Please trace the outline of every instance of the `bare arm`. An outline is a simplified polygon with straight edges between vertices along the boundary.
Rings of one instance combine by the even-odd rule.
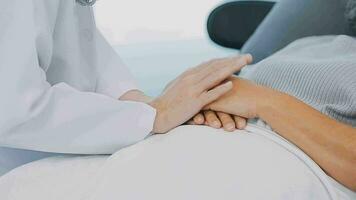
[[[248,118],[253,118],[258,117],[267,122],[276,132],[296,145],[311,157],[328,174],[352,190],[356,191],[356,129],[341,123],[332,119],[293,97],[266,87],[259,86],[249,81],[237,78],[232,78],[234,87],[232,91],[225,95],[219,100],[210,105],[208,108],[233,114]]]
[[[271,126],[275,131],[295,144],[305,152],[331,176],[351,189],[356,191],[356,129],[332,119],[300,101],[294,97],[271,90],[266,90],[269,96],[257,104],[257,115]]]

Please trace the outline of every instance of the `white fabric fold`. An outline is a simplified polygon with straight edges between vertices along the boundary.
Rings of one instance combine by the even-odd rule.
[[[226,200],[233,199],[253,200],[258,199],[293,200],[297,199],[344,200],[352,199],[352,197],[339,195],[327,175],[309,157],[296,147],[270,130],[254,125],[250,123],[246,130],[240,130],[228,134],[223,131],[201,126],[185,126],[177,128],[166,135],[157,135],[120,151],[110,157],[62,157],[52,158],[33,163],[15,170],[0,179],[0,199],[5,200],[29,199],[46,200],[49,196],[53,199],[96,199],[121,199],[125,200],[138,199],[158,200],[169,199],[173,200],[184,199],[202,199],[211,200],[222,199]]]

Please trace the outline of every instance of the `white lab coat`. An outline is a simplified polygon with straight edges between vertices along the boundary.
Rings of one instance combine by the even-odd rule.
[[[119,101],[118,98],[129,90],[137,89],[132,77],[115,52],[96,29],[92,8],[78,4],[75,0],[0,0],[0,89],[1,93],[0,104],[0,146],[14,148],[46,152],[77,154],[109,154],[143,139],[149,135],[152,129],[156,111],[151,107],[143,103]],[[5,152],[9,150],[0,149],[0,163],[8,161],[1,160],[8,156],[1,155],[1,151]],[[17,155],[12,156],[15,160]]]

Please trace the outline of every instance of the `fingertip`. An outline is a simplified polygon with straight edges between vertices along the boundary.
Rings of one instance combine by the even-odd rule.
[[[225,131],[232,132],[236,129],[235,124],[233,123],[228,123],[230,124],[226,124],[225,127],[224,125]]]
[[[238,57],[236,63],[235,61],[235,66],[237,70],[240,70],[246,66],[246,65],[250,64],[250,60],[249,56],[242,55],[241,57]]]
[[[245,119],[239,118],[239,120],[237,120],[236,124],[237,122],[237,125],[238,129],[242,129],[246,128],[247,123]]]
[[[194,121],[195,123],[200,125],[204,123],[204,117],[200,114],[198,114],[198,115],[194,117]]]
[[[199,121],[201,120],[195,119],[194,118],[193,123],[197,125],[200,125],[204,122]]]
[[[199,124],[203,124],[204,122],[204,117],[203,119],[202,117],[197,120],[197,121]]]
[[[247,126],[247,121],[245,120],[242,124],[242,129],[245,129]]]
[[[245,54],[244,57],[245,57],[248,64],[252,63],[253,61],[253,56],[250,54]]]
[[[213,121],[211,125],[213,127],[217,129],[221,128],[221,123],[218,121]]]

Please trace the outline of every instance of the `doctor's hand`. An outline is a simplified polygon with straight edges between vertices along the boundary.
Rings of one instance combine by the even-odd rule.
[[[200,65],[185,72],[169,84],[161,95],[148,104],[155,108],[157,112],[153,130],[154,133],[165,133],[174,128],[186,122],[199,112],[203,108],[228,92],[232,89],[232,81],[223,82],[228,78],[248,64],[252,62],[252,58],[251,55],[243,55],[243,56],[221,59],[217,59]]]

